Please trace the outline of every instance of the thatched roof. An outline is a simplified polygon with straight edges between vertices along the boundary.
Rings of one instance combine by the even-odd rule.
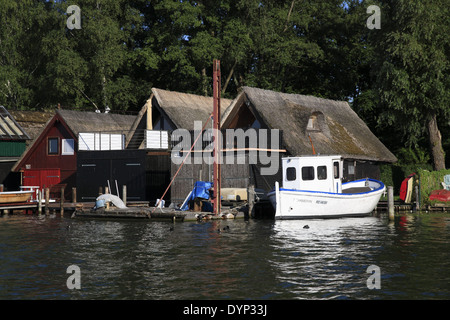
[[[194,121],[200,121],[205,122],[213,111],[213,98],[209,97],[171,91],[154,88],[152,88],[152,96],[157,100],[157,106],[172,122],[177,128],[182,128],[190,130],[194,130]],[[223,114],[224,110],[229,106],[232,100],[221,98],[221,114]]]
[[[152,88],[152,94],[140,111],[136,118],[134,123],[131,128],[131,134],[127,137],[126,146],[131,146],[141,148],[143,143],[144,136],[141,131],[147,129],[153,129],[153,125],[146,121],[153,122],[157,119],[148,120],[152,118],[148,116],[148,110],[156,109],[159,113],[170,125],[174,129],[181,129],[194,130],[194,121],[201,121],[203,125],[206,122],[213,111],[213,98],[191,94],[164,90],[156,88]],[[221,115],[233,100],[220,98]],[[151,110],[150,114],[154,113]]]
[[[224,113],[222,117],[222,128],[226,129],[234,117],[238,116],[240,108],[248,107],[255,117],[266,128],[283,130],[283,139],[285,146],[289,153],[295,156],[312,154],[312,149],[309,137],[311,137],[316,153],[325,154],[338,154],[346,158],[386,162],[393,162],[397,161],[396,157],[387,149],[345,101],[338,101],[297,94],[289,94],[248,87],[243,87],[241,92]],[[311,116],[315,116],[318,126],[318,130],[308,130],[308,122]]]
[[[89,132],[122,133],[127,134],[131,127],[136,117],[133,115],[124,115],[109,113],[102,113],[68,110],[57,110],[57,112],[64,120],[75,136],[82,132]]]
[[[30,142],[40,135],[41,132],[49,120],[54,116],[55,112],[53,111],[30,111],[14,110],[9,111],[20,125],[28,134],[30,138]]]

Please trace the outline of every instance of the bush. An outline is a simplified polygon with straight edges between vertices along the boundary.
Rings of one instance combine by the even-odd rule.
[[[436,171],[422,170],[422,169],[417,172],[419,174],[420,194],[420,200],[421,206],[433,204],[438,201],[431,201],[429,198],[431,191],[436,190],[443,189],[442,184],[441,184],[444,180],[444,176],[450,174],[450,169]]]
[[[382,182],[387,186],[394,186],[394,195],[399,195],[401,184],[404,179],[411,174],[414,173],[418,174],[420,170],[421,171],[432,170],[432,166],[428,164],[387,164],[383,165],[380,165],[380,177]]]

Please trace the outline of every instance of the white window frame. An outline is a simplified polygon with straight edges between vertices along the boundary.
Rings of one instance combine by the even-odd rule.
[[[62,139],[61,148],[61,155],[74,155],[75,150],[75,146],[74,139]],[[69,147],[71,148],[66,148]],[[71,142],[71,146],[70,144]]]

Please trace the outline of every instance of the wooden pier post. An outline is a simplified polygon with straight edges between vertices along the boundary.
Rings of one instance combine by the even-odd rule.
[[[60,213],[62,217],[64,213],[64,187],[61,187],[60,202]]]
[[[123,185],[122,189],[123,188],[122,192],[123,198],[122,200],[125,206],[127,205],[127,189],[126,185]]]
[[[45,214],[48,215],[49,215],[49,199],[50,201],[49,196],[50,198],[49,192],[49,188],[45,188]]]
[[[254,185],[252,184],[250,185],[249,185],[247,190],[248,194],[247,193],[248,203],[248,213],[250,217],[253,217],[254,215],[254,204],[255,194]]]
[[[394,204],[394,199],[393,188],[392,186],[388,186],[388,206],[389,220],[393,221],[394,219],[394,209],[395,211]]]
[[[38,189],[38,214],[41,215],[42,213],[42,190]]]
[[[77,199],[77,196],[76,187],[73,187],[72,190],[72,201],[74,204],[76,208]]]
[[[417,186],[415,186],[415,193],[416,201],[416,205],[415,209],[418,210],[420,210],[420,204],[419,191],[419,187]]]

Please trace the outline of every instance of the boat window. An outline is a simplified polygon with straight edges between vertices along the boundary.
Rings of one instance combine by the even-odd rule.
[[[286,178],[288,181],[292,181],[296,180],[296,171],[295,167],[288,167],[286,170]]]
[[[333,163],[334,169],[334,177],[335,179],[339,178],[339,161],[338,163],[337,161]]]
[[[353,162],[349,162],[348,165],[348,172],[346,172],[350,175],[354,175],[355,174],[354,169],[355,169],[354,164]]]
[[[326,166],[318,166],[317,169],[317,176],[318,180],[326,180],[327,178],[327,171]]]
[[[310,166],[306,167],[302,167],[302,180],[314,180],[314,167]]]

